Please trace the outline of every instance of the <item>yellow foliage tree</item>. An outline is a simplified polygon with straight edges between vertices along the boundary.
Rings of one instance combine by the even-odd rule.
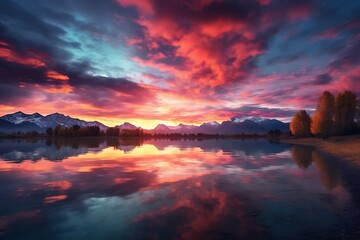
[[[317,107],[315,113],[312,118],[312,122],[311,131],[313,134],[325,137],[331,135],[333,131],[333,127],[334,123],[333,119],[335,103],[335,99],[334,95],[327,91],[325,91],[320,98],[319,98]]]
[[[290,130],[293,135],[298,136],[307,136],[311,135],[311,119],[308,113],[304,110],[301,110],[295,114],[290,124]]]

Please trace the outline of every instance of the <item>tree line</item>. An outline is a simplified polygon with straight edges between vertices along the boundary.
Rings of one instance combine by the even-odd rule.
[[[304,110],[298,111],[294,116],[290,124],[290,130],[293,135],[301,137],[305,137],[314,135],[315,136],[324,138],[335,135],[346,135],[355,133],[360,130],[360,104],[356,96],[357,95],[350,91],[339,92],[335,97],[330,91],[325,91],[318,100],[317,106],[314,114],[311,116]]]
[[[107,129],[105,130],[107,131],[101,131],[99,127],[97,126],[93,126],[81,127],[78,125],[74,125],[71,127],[66,127],[59,125],[58,125],[54,128],[47,128],[46,133],[47,136],[64,137],[98,137],[102,136],[117,137],[140,137],[144,135],[144,134],[143,130],[139,128],[131,130],[129,129],[120,129],[116,127],[111,127]]]

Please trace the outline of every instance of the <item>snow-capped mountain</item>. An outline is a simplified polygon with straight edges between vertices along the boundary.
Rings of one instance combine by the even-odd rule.
[[[178,130],[181,131],[179,132],[192,130],[198,127],[193,125],[188,125],[180,123],[181,124],[179,124],[176,126],[170,127],[170,129],[174,130]]]
[[[30,114],[26,114],[20,111],[17,112],[12,114],[10,114],[4,115],[4,116],[0,118],[6,120],[15,124],[19,124],[25,122],[29,122],[37,124],[39,126],[37,123],[40,123],[42,118],[45,117],[38,113]]]
[[[160,133],[164,134],[169,133],[180,133],[182,134],[195,132],[198,127],[193,125],[188,125],[180,123],[176,126],[167,126],[164,124],[158,124],[153,130],[149,130],[145,132],[154,133]]]
[[[202,126],[209,126],[216,127],[220,125],[219,123],[215,121],[210,121],[212,122],[207,122],[202,124]]]
[[[138,128],[139,127],[137,127],[134,125],[128,122],[124,122],[123,124],[115,126],[116,127],[120,129],[121,130],[127,129],[128,130],[134,130]]]
[[[269,119],[263,118],[256,116],[252,117],[244,117],[238,118],[240,117],[235,117],[231,118],[231,121],[237,123],[243,122],[247,120],[254,121],[252,122],[260,123],[266,120],[270,120]]]
[[[176,126],[168,126],[164,124],[158,124],[153,130],[145,130],[145,132],[155,134],[155,133],[168,134],[172,133],[189,134],[196,134],[200,133],[209,134],[233,134],[266,133],[272,130],[278,129],[284,132],[289,131],[289,123],[285,123],[275,119],[271,119],[256,117],[244,118],[234,117],[227,121],[223,121],[221,124],[215,121],[204,123],[198,126],[192,125],[180,124]],[[106,130],[108,127],[99,122],[95,121],[90,122],[75,118],[59,113],[55,113],[44,116],[38,113],[30,114],[26,114],[22,112],[16,112],[16,113],[4,115],[0,119],[0,132],[11,132],[22,131],[22,132],[35,130],[40,132],[44,132],[46,128],[60,125],[66,127],[70,127],[74,125],[79,125],[80,127],[95,126],[99,126],[101,130]],[[124,122],[123,124],[115,126],[120,129],[136,130],[138,127],[128,122]]]
[[[22,132],[29,132],[34,131],[43,132],[44,130],[37,125],[33,123],[27,121],[19,123],[20,124],[15,124],[4,119],[1,119],[0,117],[0,134],[3,133],[9,134],[13,133]]]
[[[244,134],[255,133],[266,133],[271,130],[278,129],[285,132],[289,131],[289,123],[284,123],[275,119],[270,119],[255,117],[250,118],[233,118],[228,121],[221,122],[221,124],[215,121],[211,122],[204,123],[199,126],[180,124],[177,126],[167,126],[163,124],[157,125],[154,129],[149,131],[151,133],[159,133],[166,134],[170,133],[195,134],[199,133],[210,134],[239,134],[246,133]]]
[[[0,118],[16,125],[28,122],[28,123],[32,123],[41,128],[56,127],[54,126],[60,125],[66,127],[70,127],[74,125],[79,125],[80,127],[95,126],[99,126],[101,130],[104,130],[108,127],[99,122],[95,121],[89,122],[68,116],[63,115],[65,114],[56,113],[50,114],[46,116],[42,116],[42,115],[38,113],[30,114],[26,114],[22,112],[16,112],[16,113],[4,115],[4,116]]]
[[[150,133],[170,133],[173,131],[169,128],[171,127],[169,127],[164,124],[158,124],[153,130],[149,130]]]
[[[104,124],[100,123],[101,122],[93,121],[89,122],[68,116],[66,116],[63,114],[58,113],[54,113],[48,115],[43,118],[41,123],[42,127],[53,127],[57,125],[61,125],[66,127],[70,127],[74,125],[78,125],[81,127],[95,126],[99,126],[100,129],[103,130],[107,128]]]

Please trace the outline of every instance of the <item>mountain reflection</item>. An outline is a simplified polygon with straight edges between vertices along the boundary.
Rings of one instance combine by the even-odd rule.
[[[50,138],[46,139],[32,139],[0,140],[0,158],[11,161],[18,162],[26,160],[31,160],[36,161],[41,159],[54,160],[61,160],[89,152],[98,152],[108,147],[113,147],[125,152],[130,152],[136,148],[141,146],[145,143],[155,146],[158,150],[162,150],[170,146],[176,147],[180,149],[196,148],[197,147],[207,152],[211,152],[220,150],[232,154],[255,155],[261,155],[265,153],[270,153],[274,154],[283,152],[288,148],[284,145],[272,143],[266,140],[250,140],[252,141],[230,140],[222,141],[210,139],[201,141],[195,140],[187,140],[175,141],[161,139],[159,140],[146,140],[139,138]]]
[[[126,139],[60,139],[29,141],[1,141],[0,146],[0,186],[0,237],[7,239],[41,239],[45,236],[52,236],[56,239],[255,239],[290,239],[294,236],[303,239],[320,235],[325,239],[341,229],[352,220],[348,212],[341,209],[351,207],[351,195],[341,183],[341,176],[328,159],[308,148],[271,143],[265,140],[230,140],[178,141]],[[338,218],[347,220],[338,224]],[[328,232],[318,231],[332,227]],[[48,227],[42,227],[46,221]]]

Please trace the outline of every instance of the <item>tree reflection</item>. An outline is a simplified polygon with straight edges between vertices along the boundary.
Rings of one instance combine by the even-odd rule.
[[[322,154],[318,152],[314,151],[312,154],[312,157],[314,164],[317,168],[318,169],[322,184],[329,189],[332,189],[338,186],[340,182],[340,177],[336,163],[331,157],[326,157]]]
[[[105,140],[100,138],[53,138],[51,143],[57,148],[55,149],[60,149],[63,147],[69,147],[74,149],[85,148],[98,148],[100,145],[101,144],[105,142]]]
[[[311,164],[312,160],[312,148],[310,148],[306,146],[297,145],[293,145],[291,149],[291,151],[292,157],[299,168],[304,170],[308,168]]]
[[[332,189],[339,185],[340,181],[340,177],[336,163],[336,161],[332,158],[312,149],[312,148],[306,146],[296,145],[292,145],[291,151],[292,157],[299,168],[305,170],[313,163],[317,169],[319,173],[321,180],[322,184],[328,189]]]
[[[94,152],[100,151],[108,147],[112,147],[118,149],[128,152],[139,146],[143,145],[145,139],[139,138],[86,138],[65,138],[44,138],[34,139],[30,143],[28,139],[8,140],[4,140],[0,146],[0,156],[3,160],[7,160],[15,162],[21,162],[27,160],[37,161],[42,159],[53,160],[62,160],[69,157],[76,156],[92,151]]]

